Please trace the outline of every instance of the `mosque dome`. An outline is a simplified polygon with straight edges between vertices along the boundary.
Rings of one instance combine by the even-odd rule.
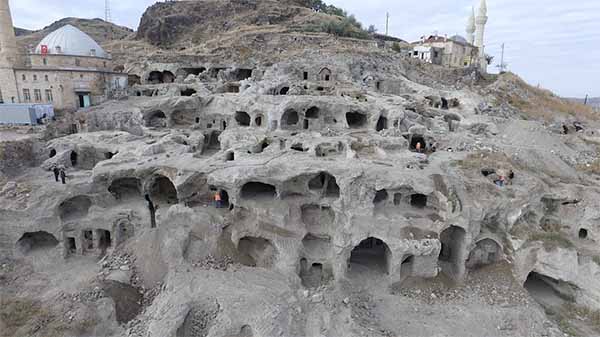
[[[47,46],[47,54],[58,55],[56,54],[75,56],[93,56],[103,58],[108,58],[108,55],[97,42],[92,39],[91,37],[75,27],[71,25],[65,25],[46,36],[37,46],[35,49],[36,54],[42,54],[42,46]]]
[[[468,44],[468,42],[463,36],[457,35],[455,35],[450,38],[450,39],[459,43]]]

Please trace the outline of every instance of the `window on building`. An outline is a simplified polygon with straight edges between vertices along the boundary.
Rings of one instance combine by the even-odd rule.
[[[62,51],[60,46],[56,46],[55,49],[57,54],[61,54]]]
[[[439,57],[439,53],[440,52],[436,51],[434,53],[434,58],[438,58]]]
[[[46,82],[50,81],[49,80],[49,79],[48,75],[45,75],[44,77]]]
[[[29,102],[31,101],[30,90],[28,89],[23,89],[23,98],[25,102]]]
[[[47,102],[53,102],[53,96],[52,91],[51,89],[47,89],[45,90],[46,98]]]
[[[26,76],[24,73],[22,76],[22,80],[25,81],[26,81]]]
[[[419,52],[418,51],[414,51],[413,54],[414,56],[418,56],[419,54]]]
[[[0,92],[0,104],[4,103],[1,89]]]
[[[43,58],[43,64],[46,65],[47,65],[47,59],[45,58]]]
[[[40,102],[42,101],[42,97],[41,90],[39,89],[34,89],[34,97],[36,102]]]
[[[33,80],[36,81],[37,81],[37,75],[34,74],[33,76]]]
[[[78,66],[82,65],[81,64],[80,60],[78,59],[75,60],[75,65]]]
[[[83,79],[84,77],[84,75],[82,74],[80,74],[80,79]]]
[[[90,56],[96,56],[96,50],[95,49],[91,49],[90,52]]]

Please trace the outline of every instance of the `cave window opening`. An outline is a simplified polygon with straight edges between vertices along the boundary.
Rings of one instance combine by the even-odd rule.
[[[331,197],[335,198],[340,196],[340,190],[335,178],[331,175],[322,171],[321,173],[309,181],[308,186],[310,190],[317,191],[321,191],[325,197]]]
[[[227,122],[226,121],[222,121],[222,125],[220,126],[222,126],[222,130],[226,130],[227,126]]]
[[[156,176],[150,188],[150,198],[154,204],[163,205],[173,205],[178,203],[177,191],[174,185],[168,177],[162,176]]]
[[[255,120],[255,125],[259,127],[262,126],[262,118],[263,120],[262,115],[261,117],[260,115],[256,117]]]
[[[466,233],[464,229],[456,226],[450,226],[441,233],[439,238],[441,245],[441,249],[438,257],[440,266],[443,272],[450,277],[457,277],[461,268],[461,263],[465,262],[461,260],[462,250],[465,245],[465,241]]]
[[[115,154],[111,152],[105,152],[104,155],[105,159],[109,160],[113,158]]]
[[[350,269],[352,270],[353,264],[361,266],[371,271],[387,274],[389,273],[389,264],[391,256],[391,252],[388,246],[382,240],[371,237],[364,240],[352,250],[349,261]]]
[[[195,118],[195,123],[198,124],[200,123],[200,118],[198,117]]]
[[[388,128],[388,120],[386,117],[382,116],[380,116],[377,123],[376,127],[376,131],[378,132]]]
[[[189,88],[188,88],[181,91],[181,96],[184,96],[189,97],[197,93],[197,91],[193,89]]]
[[[149,75],[148,81],[152,84],[154,84],[173,83],[175,78],[175,76],[169,71],[159,72],[161,71],[151,71]]]
[[[83,249],[86,250],[93,250],[94,248],[93,235],[93,231],[91,230],[84,230],[83,233],[82,237],[83,243]]]
[[[400,193],[395,193],[394,196],[393,202],[395,206],[399,206],[401,204],[402,200],[402,194]]]
[[[42,230],[37,232],[28,232],[23,234],[21,238],[17,242],[17,247],[22,254],[25,254],[36,251],[51,249],[58,245],[59,241],[51,234]]]
[[[106,230],[99,229],[97,230],[98,242],[98,247],[103,251],[111,247],[112,243],[111,235],[110,231]]]
[[[308,80],[308,76],[309,76],[308,72],[304,71],[306,72],[303,72],[303,80]]]
[[[251,267],[259,267],[266,268],[270,267],[274,264],[276,255],[276,250],[270,241],[266,239],[258,237],[244,237],[239,240],[237,247],[239,258],[239,262],[243,265]]]
[[[447,99],[443,97],[441,99],[442,105],[441,103],[441,108],[447,110],[449,109],[449,104]]]
[[[279,92],[280,95],[287,95],[289,91],[290,88],[288,87],[282,87]]]
[[[384,189],[382,190],[377,191],[373,200],[374,205],[375,204],[379,204],[384,202],[388,200],[388,194],[387,190]]]
[[[235,119],[239,126],[250,126],[251,119],[247,112],[239,111],[235,113]]]
[[[73,167],[77,166],[78,160],[78,156],[77,152],[73,151],[71,151],[70,156],[70,160],[71,164]]]
[[[299,121],[299,117],[297,112],[294,110],[289,109],[285,111],[282,117],[281,124],[283,126],[293,126],[297,125]]]
[[[332,73],[330,72],[332,71],[327,68],[323,68],[320,72],[319,74],[321,81],[330,81]]]
[[[424,208],[427,206],[427,196],[422,194],[413,194],[412,196],[411,194],[410,205],[414,207],[423,209]]]
[[[139,199],[140,201],[142,196],[140,187],[141,183],[139,179],[135,178],[120,178],[115,180],[114,180],[108,188],[108,191],[118,200],[122,201]]]
[[[587,239],[588,237],[588,230],[583,228],[582,227],[579,231],[578,235],[580,239]]]
[[[49,158],[54,158],[52,157],[56,156],[57,152],[55,149],[51,149],[49,154]]]
[[[365,126],[367,119],[366,115],[361,113],[355,112],[348,112],[346,115],[346,119],[348,124],[350,128],[361,128]]]
[[[259,182],[248,182],[242,187],[241,194],[241,199],[252,199],[256,200],[273,199],[277,196],[277,192],[275,186]]]
[[[226,156],[226,160],[229,161],[234,161],[235,159],[235,155],[233,151],[229,152],[228,152]]]
[[[303,152],[308,151],[304,149],[303,144],[299,143],[295,143],[297,144],[293,144],[291,147],[292,150],[300,152]]]
[[[303,124],[303,129],[309,129],[309,121],[308,119],[304,119]]]
[[[165,113],[162,111],[158,110],[149,114],[146,124],[147,127],[153,127],[157,128],[166,127],[166,121],[167,119]]]
[[[319,117],[319,108],[315,107],[312,107],[308,109],[305,114],[305,117],[311,119],[318,119]]]
[[[409,255],[404,257],[401,263],[400,274],[402,278],[403,278],[407,277],[412,275],[414,263],[415,258],[414,255]]]
[[[76,253],[77,249],[76,244],[76,239],[73,237],[67,237],[66,243],[66,247],[67,255],[71,255]]]

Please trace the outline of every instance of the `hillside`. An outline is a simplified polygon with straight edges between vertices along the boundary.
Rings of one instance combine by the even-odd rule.
[[[22,48],[26,48],[29,46],[36,46],[45,36],[67,24],[73,25],[90,36],[101,45],[109,41],[123,39],[133,33],[133,30],[126,27],[119,26],[111,23],[108,23],[101,19],[64,18],[38,31],[32,31],[18,28],[14,28],[17,33],[17,42]]]

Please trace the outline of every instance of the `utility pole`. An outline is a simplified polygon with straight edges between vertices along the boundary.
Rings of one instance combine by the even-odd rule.
[[[386,14],[386,36],[390,35],[389,34],[389,23],[390,15],[388,11]]]
[[[504,61],[505,45],[506,44],[502,43],[501,48],[502,48],[501,59],[500,64],[496,66],[499,68],[500,72],[500,74],[504,73],[506,71],[507,65]]]

